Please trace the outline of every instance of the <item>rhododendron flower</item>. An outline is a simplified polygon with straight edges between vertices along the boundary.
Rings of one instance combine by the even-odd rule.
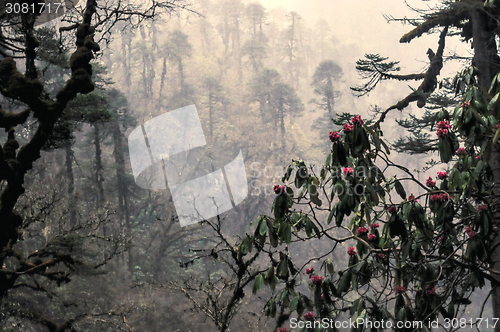
[[[433,181],[432,177],[429,177],[426,181],[426,186],[431,188],[435,186],[436,185],[436,181]]]
[[[438,128],[436,132],[436,135],[441,138],[442,137],[446,137],[444,136],[448,135],[448,129],[440,129]]]
[[[430,197],[431,201],[445,201],[449,199],[451,199],[451,195],[450,197],[447,193],[443,193],[439,194],[432,194]]]
[[[379,258],[384,258],[385,256],[386,255],[382,253],[378,253],[380,254],[377,254]]]
[[[273,191],[274,189],[275,194],[280,194],[285,192],[286,191],[286,187],[283,185],[281,186],[276,184],[276,185],[273,186]]]
[[[437,172],[437,175],[438,179],[443,180],[448,177],[448,175],[446,171],[442,172]]]
[[[305,320],[314,320],[315,316],[312,312],[308,312],[310,313],[303,314],[305,315],[303,316]]]
[[[408,195],[407,201],[408,199],[408,201],[412,201],[416,202],[419,200],[416,200],[412,192],[409,197]]]
[[[400,293],[405,291],[407,289],[403,286],[396,286],[395,291],[396,293]]]
[[[311,282],[316,285],[321,285],[323,280],[323,277],[314,275],[312,275],[311,278]]]
[[[444,236],[440,236],[438,240],[440,240],[438,241],[442,243],[444,240]]]
[[[467,155],[467,151],[465,150],[466,149],[461,147],[457,149],[456,154],[459,156],[465,156]]]
[[[374,241],[378,238],[377,237],[376,235],[371,233],[371,234],[368,235],[368,240],[370,241]]]
[[[488,205],[486,204],[481,204],[483,205],[479,205],[478,208],[479,211],[486,211],[488,209]]]
[[[480,160],[481,159],[481,155],[480,157],[479,155],[475,157],[476,160]]]
[[[351,132],[354,128],[354,126],[348,123],[347,123],[343,125],[343,131],[347,133],[347,132]]]
[[[389,213],[393,214],[397,213],[397,207],[395,205],[391,205],[387,210]]]
[[[425,292],[429,295],[435,295],[436,293],[435,288],[431,288],[432,289],[429,289]]]
[[[462,108],[468,108],[470,106],[470,102],[468,101],[464,101],[461,105]]]
[[[347,167],[343,168],[343,174],[347,175],[349,176],[353,174],[353,169],[350,167]]]
[[[441,129],[450,129],[451,127],[451,125],[450,125],[448,120],[444,121],[439,121],[437,125],[438,128]]]
[[[379,224],[377,223],[372,223],[374,224],[370,224],[370,228],[375,229],[379,227]]]
[[[368,229],[364,227],[358,227],[357,231],[357,235],[360,236],[364,235],[364,234],[368,233]]]
[[[495,127],[496,128],[500,128],[500,124],[496,124]]]
[[[336,142],[336,141],[340,140],[341,137],[339,133],[337,132],[330,131],[329,138],[332,142]]]
[[[355,249],[354,247],[350,247],[348,250],[348,255],[351,256],[355,256],[357,254]]]
[[[288,332],[287,328],[278,328],[276,332]]]
[[[365,123],[364,122],[363,120],[362,120],[360,115],[358,115],[354,116],[351,120],[352,124],[355,125],[360,126]]]
[[[314,268],[307,268],[305,271],[306,274],[312,274],[314,272]]]
[[[477,233],[477,232],[473,230],[471,226],[467,226],[465,230],[467,234],[470,238],[474,237]]]

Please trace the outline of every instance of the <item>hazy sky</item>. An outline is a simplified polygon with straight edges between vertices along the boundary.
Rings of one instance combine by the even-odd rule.
[[[345,49],[347,54],[334,60],[341,62],[345,75],[346,84],[345,89],[359,81],[355,69],[355,62],[367,53],[378,53],[383,56],[389,56],[391,60],[400,61],[401,73],[421,72],[428,66],[427,49],[431,48],[436,51],[439,34],[425,35],[407,44],[401,44],[398,39],[413,28],[411,25],[404,25],[399,22],[388,23],[384,15],[400,18],[414,18],[419,16],[406,5],[404,0],[355,0],[351,1],[329,0],[261,0],[260,2],[269,10],[281,6],[288,11],[296,11],[307,21],[309,26],[314,26],[315,22],[322,18],[328,21],[334,35],[340,43],[340,49]],[[364,107],[371,104],[378,104],[383,107],[387,107],[396,102],[398,98],[403,98],[405,93],[409,91],[405,83],[396,82],[383,84],[367,98],[356,100],[349,99],[351,106]],[[424,1],[410,0],[406,2],[412,6],[417,6],[422,9],[436,1]],[[447,40],[447,48],[453,48],[451,40]],[[417,87],[418,83],[412,85]]]

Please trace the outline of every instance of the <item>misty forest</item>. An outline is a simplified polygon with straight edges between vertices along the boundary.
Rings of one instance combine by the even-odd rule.
[[[388,0],[383,2],[202,0],[128,1],[81,0],[63,3],[5,0],[0,10],[0,189],[0,331],[250,331],[455,331],[459,330],[500,331],[500,159],[500,58],[498,54],[500,31],[500,0]],[[185,224],[179,196],[182,190],[192,193],[198,220]],[[137,173],[156,161],[157,171],[145,176]],[[243,160],[240,183],[233,174],[237,160]],[[193,185],[216,174],[222,177],[208,185]],[[178,123],[173,116],[189,115],[189,126]],[[229,196],[228,205],[217,204],[222,192]],[[199,208],[217,211],[205,218]],[[187,148],[175,151],[175,140]]]

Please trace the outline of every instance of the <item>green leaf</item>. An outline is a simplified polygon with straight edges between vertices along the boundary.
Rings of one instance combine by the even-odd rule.
[[[319,193],[318,188],[315,184],[311,184],[308,188],[310,196],[312,202],[318,206],[322,206],[322,202],[319,198]]]
[[[284,242],[285,240],[286,244],[290,244],[291,240],[292,233],[291,229],[291,226],[288,222],[284,230]]]
[[[280,262],[278,266],[278,275],[282,277],[287,277],[288,275],[288,260],[285,256]]]
[[[260,222],[259,227],[259,234],[261,235],[265,235],[267,231],[267,224],[265,220],[263,218]]]
[[[487,110],[491,110],[492,109],[494,105],[497,101],[500,95],[500,93],[497,93],[491,100],[488,105],[487,108]]]
[[[403,200],[407,198],[406,193],[403,186],[401,184],[399,180],[395,180],[395,187],[396,191],[400,196]]]
[[[335,209],[332,209],[329,214],[327,218],[327,224],[330,224],[332,219],[333,219]]]
[[[270,266],[265,275],[264,279],[268,281],[272,281],[274,278],[275,274],[274,270],[274,266]]]
[[[333,274],[334,272],[334,267],[333,262],[329,259],[327,259],[325,263],[326,263],[326,265],[328,273]]]
[[[257,276],[254,282],[252,289],[252,293],[255,295],[257,291],[261,289],[264,283],[264,279],[262,275],[263,274],[259,274],[259,276]]]
[[[294,297],[291,302],[290,305],[290,312],[292,312],[297,309],[297,307],[299,300],[300,297]]]

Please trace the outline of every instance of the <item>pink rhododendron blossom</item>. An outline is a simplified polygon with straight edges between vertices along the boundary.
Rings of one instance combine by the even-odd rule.
[[[473,230],[474,229],[470,226],[467,226],[465,230],[467,234],[470,238],[475,237],[473,236],[477,235],[477,232]]]
[[[308,312],[310,313],[303,314],[305,315],[303,316],[305,320],[314,320],[315,316],[312,312]]]
[[[470,102],[468,101],[464,101],[461,105],[462,108],[468,108],[470,106]]]
[[[376,235],[371,233],[371,234],[368,235],[368,240],[370,241],[374,241],[378,238],[377,237]]]
[[[450,196],[446,193],[442,193],[440,194],[432,194],[430,197],[431,201],[445,201],[452,198],[451,196]]]
[[[316,285],[321,285],[323,280],[323,277],[314,275],[312,275],[311,278],[311,282]]]
[[[377,223],[372,223],[374,224],[370,224],[370,228],[375,229],[379,227],[379,224]]]
[[[395,291],[396,293],[400,293],[405,291],[407,289],[403,286],[396,286]]]
[[[349,176],[353,174],[353,169],[350,167],[347,167],[343,168],[343,174],[347,175]]]
[[[389,213],[393,214],[397,213],[397,207],[395,205],[391,205],[387,210]]]
[[[368,229],[364,227],[358,227],[357,231],[357,235],[360,236],[364,235],[364,234],[368,233]]]
[[[431,188],[435,186],[436,185],[436,181],[433,181],[432,177],[429,177],[426,181],[426,186]]]
[[[459,156],[465,156],[467,155],[467,151],[465,150],[466,149],[461,147],[457,149],[456,154]]]
[[[486,204],[482,204],[478,206],[478,210],[481,211],[486,211],[488,209],[488,205]]]
[[[340,140],[341,137],[339,133],[337,132],[330,131],[329,135],[329,139],[333,142],[337,142],[336,141]]]
[[[343,125],[343,131],[347,133],[347,132],[351,132],[354,128],[354,126],[349,123],[347,123]]]
[[[314,268],[307,268],[305,271],[306,274],[312,274],[314,272]]]
[[[412,192],[409,197],[408,195],[407,201],[408,199],[408,201],[412,201],[416,202],[419,200],[416,200]]]
[[[360,126],[365,123],[364,122],[363,120],[362,120],[360,115],[358,115],[354,116],[351,120],[352,124],[355,125]]]
[[[348,255],[351,256],[355,256],[357,254],[355,249],[354,247],[350,247],[348,250]]]
[[[276,185],[273,186],[273,191],[274,189],[275,194],[277,194],[277,195],[285,192],[286,191],[286,187],[283,185],[281,186],[276,184]]]
[[[442,172],[437,172],[437,175],[438,179],[443,180],[448,177],[448,175],[446,171]]]

